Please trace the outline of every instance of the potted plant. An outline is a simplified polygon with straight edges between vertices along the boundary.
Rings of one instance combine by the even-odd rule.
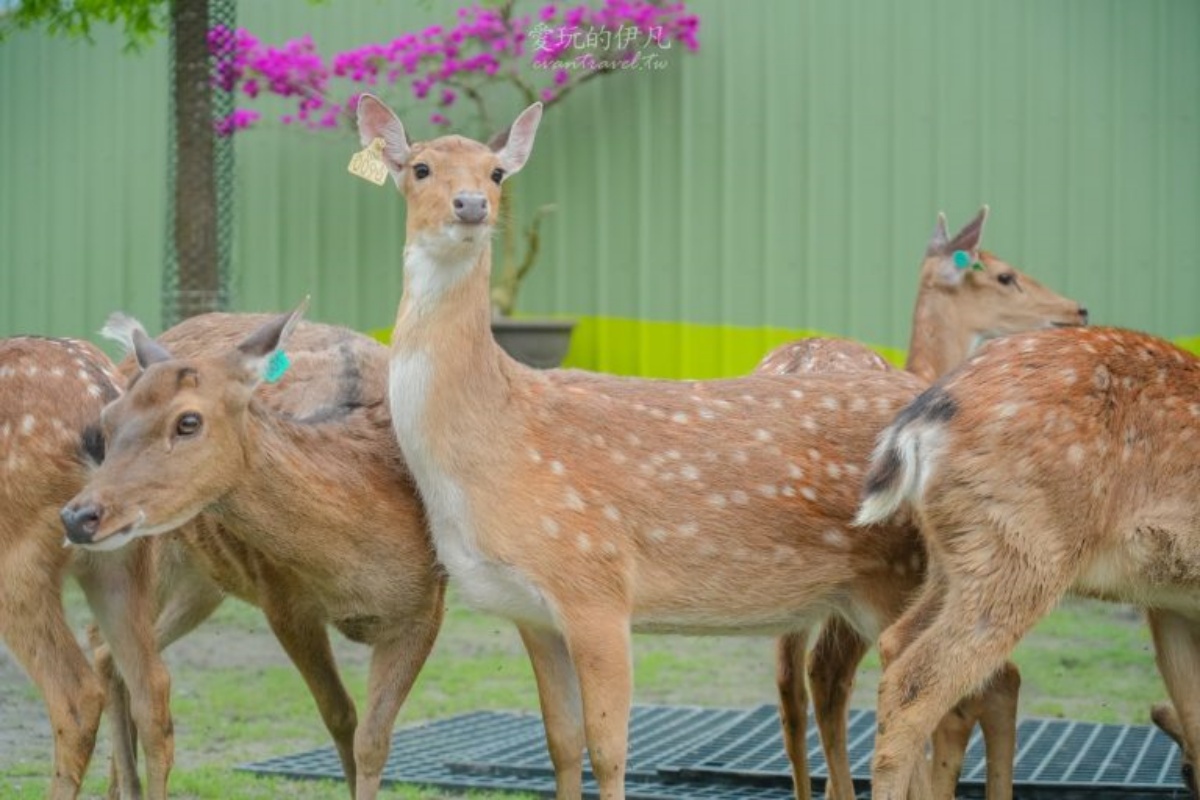
[[[308,35],[274,48],[244,29],[212,28],[208,39],[217,62],[217,84],[250,102],[266,93],[287,98],[291,108],[280,121],[313,129],[343,129],[353,134],[357,98],[364,90],[387,97],[389,92],[407,96],[401,106],[424,105],[432,126],[447,133],[450,127],[483,140],[497,129],[495,107],[516,97],[524,105],[540,100],[548,112],[584,84],[601,76],[639,69],[653,69],[668,48],[696,51],[698,20],[682,1],[616,0],[571,5],[550,3],[528,14],[518,14],[513,0],[458,8],[453,23],[400,34],[389,41],[365,44],[325,58]],[[513,356],[535,366],[557,366],[566,353],[573,321],[522,318],[513,316],[522,282],[538,261],[541,224],[554,207],[548,204],[535,210],[521,228],[511,181],[504,184],[501,235],[493,288],[493,328],[498,340]],[[222,136],[252,127],[262,119],[260,113],[243,105],[217,124]]]

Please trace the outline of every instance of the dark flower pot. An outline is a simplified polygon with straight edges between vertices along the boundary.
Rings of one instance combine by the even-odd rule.
[[[511,357],[527,365],[537,368],[555,368],[560,366],[567,353],[575,321],[571,320],[494,317],[492,321],[492,331],[497,342]]]

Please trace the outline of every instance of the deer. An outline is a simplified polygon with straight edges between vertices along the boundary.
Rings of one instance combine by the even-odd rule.
[[[333,737],[353,797],[364,800],[377,796],[396,716],[436,638],[443,617],[445,577],[435,560],[421,505],[393,437],[385,401],[386,349],[358,333],[300,321],[302,307],[278,316],[206,315],[183,322],[155,340],[134,319],[115,314],[104,331],[126,345],[133,357],[123,364],[129,388],[100,411],[97,438],[104,443],[103,459],[60,511],[68,540],[84,553],[136,548],[147,543],[182,548],[175,560],[190,579],[161,583],[156,637],[163,647],[207,618],[227,593],[261,606],[275,635],[302,674]],[[366,713],[361,722],[339,676],[327,637],[330,624],[351,640],[372,646]],[[121,698],[120,676],[109,672],[113,696]],[[290,344],[285,357],[275,354],[284,339]],[[207,528],[189,536],[188,524]]]
[[[411,144],[395,112],[371,95],[362,95],[356,109],[361,142],[379,157],[407,203],[403,290],[391,339],[389,402],[395,434],[424,502],[437,555],[470,606],[514,621],[531,660],[559,799],[579,797],[585,745],[602,798],[623,799],[632,680],[630,631],[779,636],[801,632],[833,615],[869,642],[899,615],[905,599],[919,587],[924,557],[916,530],[899,524],[848,534],[857,505],[856,488],[877,431],[926,385],[903,372],[862,372],[852,381],[830,375],[758,375],[710,381],[672,381],[625,378],[575,371],[536,371],[512,360],[494,343],[489,324],[490,241],[503,182],[525,166],[541,118],[541,105],[533,104],[488,145],[454,135]]]
[[[147,796],[163,799],[174,750],[168,705],[169,677],[150,633],[154,610],[150,601],[148,555],[143,549],[112,553],[88,553],[65,548],[57,509],[81,488],[96,457],[96,443],[89,433],[103,405],[118,396],[124,384],[109,358],[92,344],[79,339],[21,336],[0,340],[0,521],[0,636],[42,694],[53,734],[53,772],[46,795],[56,800],[76,798],[92,755],[105,701],[105,685],[89,663],[67,621],[62,601],[63,582],[70,576],[79,583],[104,635],[114,644],[117,664],[133,686],[126,712],[140,727],[147,760]]]
[[[945,213],[939,212],[919,270],[919,281],[905,370],[930,383],[956,366],[986,340],[1033,329],[1086,325],[1088,309],[1056,292],[979,246],[990,208],[986,205],[955,234],[949,235]],[[999,797],[1011,791],[1010,767],[1015,745],[1015,713],[1021,675],[1010,661],[990,685],[988,694],[958,706],[934,736],[933,797],[952,797],[974,722],[982,716],[991,780],[989,796]],[[854,797],[848,754],[846,720],[856,667],[870,645],[834,617],[822,631],[809,668],[809,681],[818,700],[815,713],[828,763],[827,795],[833,799]],[[886,371],[892,368],[876,351],[850,339],[812,337],[780,345],[762,358],[755,372],[770,374]],[[791,761],[797,765],[796,786],[807,783],[806,748],[807,696],[804,678],[807,642],[802,634],[789,634],[777,642],[777,677],[784,742]]]
[[[995,340],[913,400],[881,434],[865,480],[858,525],[888,524],[895,513],[910,513],[917,518],[930,555],[931,579],[901,618],[884,633],[881,645],[897,654],[885,669],[879,691],[879,724],[873,767],[873,798],[922,797],[924,776],[918,766],[924,739],[953,704],[988,680],[1028,630],[1068,593],[1139,605],[1147,611],[1158,667],[1173,705],[1156,707],[1153,720],[1181,744],[1185,781],[1195,798],[1194,758],[1200,738],[1200,606],[1200,358],[1149,334],[1112,327],[1031,332]]]

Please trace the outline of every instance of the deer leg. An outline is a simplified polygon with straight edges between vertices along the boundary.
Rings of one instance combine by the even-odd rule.
[[[809,676],[814,703],[814,713],[820,731],[829,776],[826,786],[826,797],[830,800],[854,800],[856,794],[851,775],[849,758],[848,723],[849,706],[858,667],[871,644],[839,618],[832,616],[823,627],[809,665]]]
[[[354,747],[357,775],[355,796],[357,800],[374,800],[378,792],[391,744],[391,734],[397,714],[432,649],[441,625],[444,609],[441,591],[426,617],[417,617],[396,635],[375,645],[371,659],[365,715],[355,732]]]
[[[1197,790],[1194,760],[1200,743],[1200,646],[1200,622],[1163,609],[1149,609],[1148,617],[1155,645],[1156,660],[1174,709],[1173,715],[1169,706],[1155,709],[1155,721],[1176,740],[1182,751],[1183,777],[1193,798],[1200,795]],[[1164,726],[1160,718],[1165,713],[1172,725]]]
[[[807,631],[798,631],[781,636],[776,643],[776,681],[779,694],[779,710],[784,744],[792,769],[795,800],[811,800],[811,780],[807,760],[807,726],[808,698],[805,680],[805,668],[807,652]]]
[[[1068,582],[1054,573],[1033,574],[1031,562],[1018,558],[1003,559],[1000,554],[992,554],[992,565],[985,574],[967,566],[960,575],[948,575],[948,592],[935,617],[924,631],[886,667],[879,689],[879,725],[873,769],[873,799],[895,800],[932,797],[932,787],[924,784],[919,768],[925,744],[939,723],[964,696],[974,691],[1004,664],[1004,658],[1022,637],[1064,593]],[[894,643],[908,631],[902,629],[896,636],[885,636]],[[897,625],[913,621],[908,613]],[[928,609],[911,609],[919,614]]]
[[[136,751],[136,732],[129,707],[129,697],[127,689],[116,667],[108,647],[103,641],[98,628],[94,624],[89,627],[89,638],[93,653],[94,670],[106,688],[106,703],[113,749],[110,765],[107,795],[108,800],[139,800],[142,796],[142,788],[138,770]]]
[[[986,797],[990,800],[1013,800],[1013,768],[1016,752],[1016,720],[1021,679],[1019,669],[1011,661],[1005,663],[993,677],[984,691],[979,695],[980,705],[976,715],[980,723],[985,744],[986,762]]]
[[[517,625],[531,662],[538,687],[539,702],[546,732],[549,752],[555,772],[556,800],[579,800],[582,796],[582,759],[585,742],[579,682],[564,639],[555,631]]]
[[[155,600],[150,549],[142,543],[135,543],[124,550],[91,559],[87,568],[77,575],[128,693],[128,711],[134,722],[147,759],[146,774],[147,795],[155,800],[166,797],[168,777],[174,758],[173,731],[169,706],[170,676],[161,659],[153,621]],[[124,760],[137,764],[133,754],[118,754],[118,769]]]
[[[629,617],[622,615],[615,616],[610,609],[582,609],[579,613],[570,615],[564,623],[564,635],[579,681],[582,699],[585,734],[593,772],[598,784],[600,800],[625,800],[624,784],[628,743],[628,730],[632,699],[632,668]]]
[[[270,601],[264,603],[263,610],[272,631],[306,683],[338,753],[351,795],[355,793],[356,777],[354,746],[357,717],[354,702],[345,687],[336,664],[324,619],[319,615],[311,613],[293,599],[291,603]]]
[[[54,800],[76,798],[93,751],[104,702],[104,690],[67,623],[62,603],[62,553],[60,531],[47,532],[47,526],[37,525],[19,533],[13,540],[18,543],[0,556],[0,634],[17,661],[36,684],[45,702],[54,738],[54,773],[47,795]],[[47,541],[56,552],[51,553],[44,545]]]

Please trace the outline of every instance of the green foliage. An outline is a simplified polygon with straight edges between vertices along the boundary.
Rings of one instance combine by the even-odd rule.
[[[44,26],[49,34],[79,37],[91,41],[92,24],[123,24],[127,49],[136,50],[152,41],[155,35],[164,30],[169,6],[168,0],[20,0],[16,7],[6,14],[0,15],[0,42],[14,31]]]

